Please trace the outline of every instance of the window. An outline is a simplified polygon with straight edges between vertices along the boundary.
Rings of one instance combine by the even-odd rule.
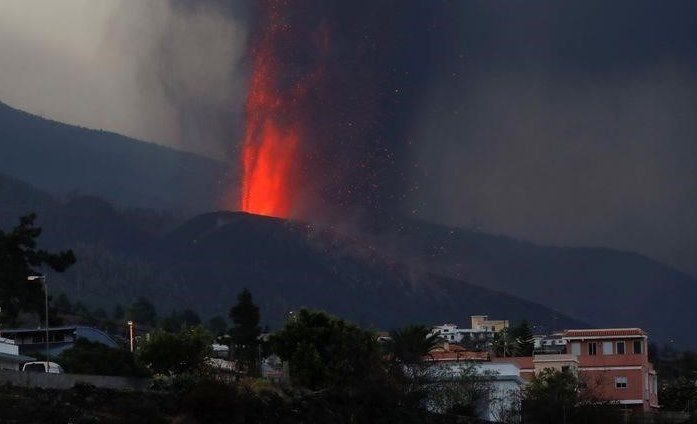
[[[615,380],[615,385],[617,389],[623,389],[627,388],[627,377],[616,377]]]
[[[640,341],[634,341],[633,344],[633,348],[634,354],[641,354],[642,352],[642,342]]]
[[[42,335],[33,335],[32,338],[32,343],[41,343],[45,342],[44,336]]]
[[[592,356],[597,354],[597,343],[593,342],[589,342],[588,345],[588,355],[590,355]]]
[[[602,351],[603,355],[612,355],[613,353],[613,346],[612,342],[603,342],[602,347]]]
[[[617,354],[625,354],[625,342],[621,341],[616,343],[616,350]]]
[[[580,343],[575,342],[577,343],[571,343],[571,354],[578,356],[580,356],[581,352],[581,350]]]

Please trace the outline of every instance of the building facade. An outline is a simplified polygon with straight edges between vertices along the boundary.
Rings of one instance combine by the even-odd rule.
[[[590,394],[602,400],[612,402],[627,408],[635,408],[647,411],[658,407],[657,386],[657,375],[648,359],[648,343],[646,333],[638,328],[609,328],[605,329],[583,329],[567,330],[560,333],[566,351],[562,353],[549,353],[539,352],[531,357],[494,358],[494,362],[507,362],[516,364],[519,368],[521,376],[525,381],[529,381],[543,369],[553,368],[557,370],[568,369],[578,375],[583,381]]]
[[[459,343],[465,345],[471,350],[485,350],[489,348],[495,334],[508,328],[510,322],[506,320],[489,320],[487,315],[475,315],[470,317],[471,328],[461,328],[454,324],[450,323],[432,327],[431,334],[435,335],[446,341],[453,343]]]
[[[658,407],[657,390],[657,376],[648,358],[648,346],[647,335],[640,328],[615,328],[606,329],[567,330],[561,334],[567,345],[567,353],[578,357],[578,370],[588,388],[601,398],[614,401],[620,404],[647,410]]]
[[[35,360],[35,358],[19,354],[19,348],[13,340],[1,337],[0,338],[0,370],[19,370],[21,364]]]
[[[119,346],[117,342],[110,336],[106,333],[98,329],[84,326],[65,326],[61,327],[53,327],[49,328],[48,337],[48,347],[51,357],[55,357],[65,350],[70,348],[74,345],[75,341],[81,338],[94,342],[98,342],[110,347],[115,348]],[[41,328],[35,329],[28,329],[4,329],[0,330],[0,336],[12,340],[18,348],[20,353],[29,355],[34,354],[45,355],[46,351],[46,330]]]

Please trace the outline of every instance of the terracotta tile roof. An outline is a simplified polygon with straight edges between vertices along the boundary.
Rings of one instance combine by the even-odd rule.
[[[646,336],[645,332],[639,328],[608,328],[606,329],[579,329],[567,330],[562,333],[562,337],[567,338],[601,337],[621,337],[634,336],[641,337]]]
[[[447,344],[445,345],[436,347],[430,351],[428,356],[424,357],[424,360],[429,361],[489,361],[489,354],[486,352],[477,352],[469,351],[461,346],[453,344]]]

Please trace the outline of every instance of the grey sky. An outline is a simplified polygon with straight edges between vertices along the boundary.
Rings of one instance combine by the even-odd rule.
[[[236,120],[234,105],[240,101],[228,97],[239,92],[235,87],[234,57],[241,54],[245,38],[244,26],[210,12],[181,17],[172,11],[167,1],[91,0],[1,0],[0,5],[0,100],[18,108],[60,121],[113,131],[126,135],[218,157],[223,156],[226,147],[222,140],[212,138],[208,130],[200,131],[190,125],[183,132],[181,122],[189,118],[172,105],[172,99],[160,80],[169,79],[176,82],[178,90],[185,91],[187,97],[206,99],[207,107],[222,109],[224,105],[230,105],[230,121]],[[163,48],[168,48],[168,62],[159,61]]]

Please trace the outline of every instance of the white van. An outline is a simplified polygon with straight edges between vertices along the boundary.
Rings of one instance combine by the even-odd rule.
[[[63,368],[59,364],[52,362],[40,362],[29,362],[24,364],[22,370],[24,372],[33,372],[56,373],[64,373]]]

